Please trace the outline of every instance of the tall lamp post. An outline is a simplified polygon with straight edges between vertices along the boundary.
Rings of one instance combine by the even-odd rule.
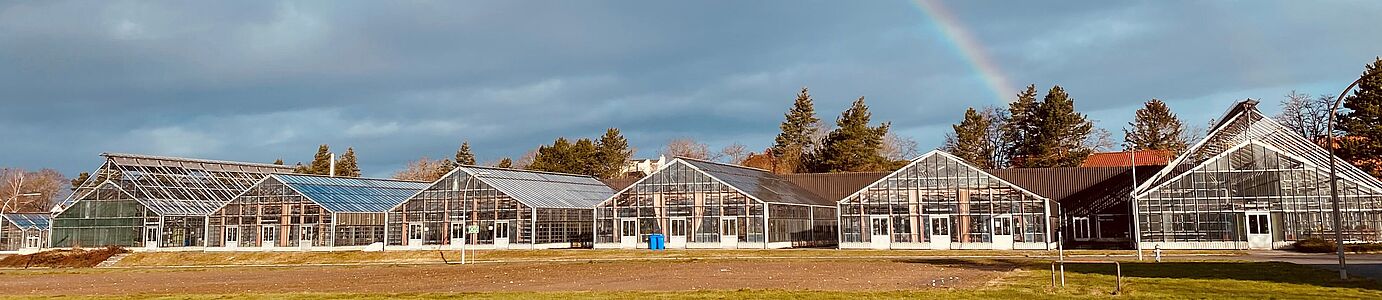
[[[1328,148],[1330,155],[1330,191],[1332,207],[1333,223],[1335,234],[1336,249],[1339,263],[1339,271],[1340,279],[1348,279],[1347,275],[1345,254],[1339,198],[1337,187],[1337,165],[1335,128],[1336,114],[1338,109],[1347,93],[1361,83],[1361,81],[1369,77],[1373,73],[1366,73],[1340,93],[1340,94],[1330,108],[1330,113],[1327,124]]]

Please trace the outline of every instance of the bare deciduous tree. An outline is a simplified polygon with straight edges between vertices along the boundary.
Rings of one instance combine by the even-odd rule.
[[[1114,151],[1119,144],[1113,140],[1111,131],[1102,128],[1095,127],[1092,131],[1088,138],[1084,142],[1085,147],[1093,150],[1097,152],[1101,152]]]
[[[713,159],[712,155],[707,145],[700,143],[690,138],[677,138],[669,141],[661,150],[661,154],[670,157],[684,157],[696,159],[707,160]]]
[[[525,153],[513,162],[512,168],[517,169],[527,169],[534,161],[538,153],[538,149],[531,149]]]
[[[46,212],[50,210],[57,200],[63,198],[69,190],[65,188],[71,183],[61,173],[51,169],[44,169],[37,171],[28,171],[17,168],[0,168],[0,201],[4,201],[0,208],[1,212]]]
[[[746,150],[746,146],[740,143],[736,142],[727,146],[720,150],[719,155],[722,159],[726,160],[727,163],[738,165],[742,164],[748,157],[750,153]]]
[[[427,157],[423,157],[411,162],[403,169],[397,172],[393,176],[394,179],[402,180],[431,182],[439,179],[449,171],[449,161],[442,159],[434,160]]]
[[[914,140],[908,137],[897,135],[894,131],[889,131],[884,137],[884,142],[883,146],[879,151],[879,155],[893,161],[905,161],[913,159],[919,156],[918,143]]]
[[[1316,141],[1327,135],[1327,125],[1331,103],[1331,98],[1325,94],[1314,98],[1307,94],[1297,92],[1293,90],[1285,96],[1281,103],[1281,111],[1275,118],[1284,126],[1312,141]]]

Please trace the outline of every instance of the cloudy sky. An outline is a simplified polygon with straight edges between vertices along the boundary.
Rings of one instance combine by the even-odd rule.
[[[1291,89],[1313,94],[1337,93],[1382,51],[1376,29],[1382,1],[1332,1],[948,1],[427,1],[377,2],[331,1],[229,1],[201,3],[182,1],[17,1],[0,3],[0,167],[55,168],[70,175],[98,167],[100,152],[125,152],[260,162],[309,160],[317,144],[356,148],[367,176],[386,176],[418,156],[448,157],[462,140],[470,140],[482,162],[517,155],[559,137],[596,137],[607,127],[620,127],[643,157],[652,156],[669,138],[690,137],[718,147],[739,141],[755,151],[768,146],[798,89],[810,86],[821,118],[831,120],[855,98],[865,96],[876,121],[891,121],[896,131],[919,142],[923,150],[937,147],[965,107],[1005,104],[1023,85],[1064,86],[1075,98],[1079,109],[1117,135],[1143,100],[1163,98],[1189,124],[1203,124],[1240,98],[1262,99],[1270,110]]]

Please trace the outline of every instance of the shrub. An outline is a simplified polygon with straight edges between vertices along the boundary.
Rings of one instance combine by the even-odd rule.
[[[1294,250],[1298,252],[1311,253],[1330,253],[1336,251],[1336,244],[1332,241],[1313,237],[1311,238],[1297,241],[1292,244]]]

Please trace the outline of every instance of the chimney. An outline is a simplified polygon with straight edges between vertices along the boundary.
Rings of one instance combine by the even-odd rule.
[[[333,153],[330,154],[329,171],[329,177],[335,177],[336,171],[336,155]]]

